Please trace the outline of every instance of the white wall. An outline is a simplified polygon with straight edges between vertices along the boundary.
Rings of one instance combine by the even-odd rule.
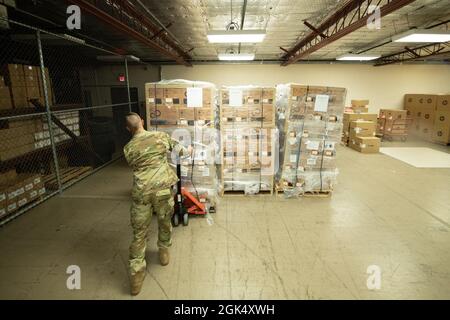
[[[309,85],[316,85],[344,87],[348,89],[347,104],[349,104],[351,99],[367,99],[371,101],[370,112],[377,112],[381,108],[403,108],[403,96],[408,93],[420,93],[429,94],[450,93],[450,65],[392,65],[380,67],[353,64],[349,65],[337,64],[301,64],[284,67],[277,65],[233,64],[225,64],[221,65],[198,65],[191,68],[180,66],[162,66],[162,79],[181,79],[207,81],[214,83],[219,87],[223,85],[244,85],[249,84],[271,86],[279,84],[292,82]]]

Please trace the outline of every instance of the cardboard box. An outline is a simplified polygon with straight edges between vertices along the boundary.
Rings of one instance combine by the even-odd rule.
[[[374,122],[370,121],[364,121],[358,120],[360,121],[355,121],[351,122],[350,127],[350,131],[349,138],[352,139],[356,137],[371,137],[375,136],[376,129],[376,125]]]
[[[435,117],[436,109],[435,107],[431,107],[425,106],[426,107],[417,108],[420,110],[421,114],[421,119],[433,122]]]
[[[37,86],[29,86],[26,88],[27,92],[27,99],[28,101],[32,99],[37,99],[39,100],[41,96],[40,95],[40,88]],[[30,104],[29,104],[30,106],[32,105]]]
[[[35,79],[34,81],[37,81],[39,73],[38,72],[40,71],[40,67],[36,66],[27,65],[23,65],[23,70],[25,78],[26,77],[31,77]]]
[[[362,153],[379,153],[380,145],[380,139],[375,137],[356,137],[350,141],[350,147],[353,149],[358,151]]]
[[[405,100],[404,104],[406,108],[408,106],[420,107],[418,108],[427,107],[436,107],[437,95],[429,94],[408,94],[406,95],[405,96]]]
[[[432,133],[431,140],[434,142],[442,144],[449,144],[450,142],[450,126],[446,125],[435,125],[435,126]]]
[[[364,113],[360,114],[350,113],[344,113],[343,118],[343,129],[344,135],[349,136],[350,132],[350,123],[353,121],[359,121],[357,120],[366,121],[371,121],[375,123],[376,123],[377,119],[377,114],[372,114]]]
[[[23,135],[17,136],[13,136],[8,139],[1,139],[0,142],[0,152],[6,150],[13,149],[26,145],[34,143],[34,135],[30,133],[28,133]]]
[[[4,77],[0,75],[0,87],[6,87],[5,78]]]
[[[445,108],[439,108],[437,112],[436,112],[434,124],[431,139],[432,141],[443,144],[448,144],[450,141],[450,109],[442,111],[441,110]]]
[[[13,107],[10,91],[9,87],[0,87],[0,108],[1,110],[5,110],[12,109]]]
[[[405,110],[384,109],[383,109],[381,109],[379,118],[381,119],[392,120],[405,120],[407,117],[407,111]]]
[[[368,107],[353,107],[351,108],[353,112],[358,114],[361,113],[368,113],[369,111]]]
[[[13,103],[14,108],[23,108],[28,107],[27,92],[26,88],[25,86],[21,87],[15,86],[11,86],[13,87],[10,87],[11,96]]]
[[[437,98],[436,110],[437,112],[441,112],[450,111],[450,95],[439,95]]]
[[[183,107],[179,108],[179,118],[180,120],[184,120],[191,121],[196,120],[195,117],[195,109],[198,109],[196,108],[186,108]]]
[[[370,101],[368,100],[351,100],[351,104],[352,108],[365,107],[367,107],[368,106]]]
[[[147,115],[149,123],[153,123],[157,122],[161,125],[176,125],[179,119],[179,108],[174,106],[161,105],[156,107],[151,105],[147,107]]]

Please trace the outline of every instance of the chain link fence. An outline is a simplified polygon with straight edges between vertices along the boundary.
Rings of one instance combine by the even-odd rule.
[[[103,167],[122,157],[123,147],[130,138],[129,133],[125,129],[125,115],[132,110],[138,110],[139,101],[131,101],[126,57],[108,51],[88,44],[84,41],[62,34],[52,33],[9,20],[9,29],[0,33],[0,196],[0,225],[4,224]],[[117,83],[111,83],[111,77],[105,77],[104,73],[111,69],[118,70]]]

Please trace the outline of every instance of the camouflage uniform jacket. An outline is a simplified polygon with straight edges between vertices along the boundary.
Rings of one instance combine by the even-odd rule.
[[[184,147],[170,137],[167,133],[161,132],[154,132],[144,131],[134,136],[131,140],[124,148],[125,157],[129,165],[132,167],[134,175],[133,190],[133,198],[167,189],[174,185],[178,182],[178,178],[174,171],[169,165],[168,160],[167,153],[174,150],[179,155],[186,155],[187,151]]]

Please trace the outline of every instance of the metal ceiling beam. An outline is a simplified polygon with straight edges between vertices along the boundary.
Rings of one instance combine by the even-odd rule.
[[[405,51],[403,51],[386,56],[382,57],[375,61],[375,66],[381,66],[398,63],[410,61],[420,59],[424,59],[435,56],[446,54],[450,54],[450,41],[445,43],[441,43],[429,44],[421,47],[413,48],[405,47]]]
[[[297,43],[290,51],[282,56],[282,66],[286,66],[292,64],[316,51],[366,25],[372,14],[368,12],[370,5],[377,5],[380,9],[380,16],[383,17],[415,1],[416,0],[350,0],[341,8],[323,22],[323,23]]]
[[[85,0],[66,0],[70,3],[77,5],[86,12],[96,17],[118,31],[127,35],[157,51],[169,58],[174,60],[178,63],[187,66],[193,66],[185,58],[187,54],[172,43],[163,37],[158,37],[155,39],[150,39],[161,29],[144,20],[142,16],[137,14],[126,0],[95,0],[91,1]]]

